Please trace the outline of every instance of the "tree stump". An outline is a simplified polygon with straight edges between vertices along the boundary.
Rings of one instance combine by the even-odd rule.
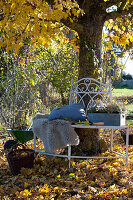
[[[79,137],[80,141],[79,145],[77,146],[72,146],[72,155],[86,156],[99,155],[97,154],[101,153],[105,152],[108,148],[107,144],[106,143],[102,137],[100,135],[98,129],[94,129],[80,128],[75,128],[75,130]]]

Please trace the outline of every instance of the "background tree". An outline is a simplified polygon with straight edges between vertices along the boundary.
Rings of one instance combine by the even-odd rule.
[[[68,44],[61,46],[61,45],[57,43],[53,43],[53,45],[47,49],[43,48],[43,46],[40,48],[36,48],[35,52],[38,52],[39,55],[35,59],[33,64],[36,70],[36,73],[41,75],[41,79],[42,81],[40,85],[40,90],[41,89],[47,87],[42,87],[41,84],[46,84],[46,83],[50,85],[59,93],[61,97],[61,101],[62,105],[68,104],[69,100],[68,101],[69,96],[71,81],[71,79],[77,80],[78,74],[78,54],[70,44]]]
[[[29,126],[31,122],[32,118],[31,116],[36,112],[35,104],[37,104],[37,108],[42,107],[41,102],[37,102],[37,98],[36,97],[37,93],[36,89],[32,83],[32,79],[33,79],[31,71],[26,64],[17,61],[17,66],[15,63],[15,59],[12,54],[5,53],[7,54],[4,55],[4,59],[6,66],[6,75],[3,76],[5,77],[0,77],[1,78],[0,87],[2,90],[0,100],[0,120],[4,125],[4,127],[15,129],[13,128],[23,128],[25,129],[27,125]]]
[[[0,4],[1,10],[0,16],[1,24],[1,45],[7,47],[7,50],[13,47],[17,50],[22,44],[23,37],[30,37],[32,42],[43,43],[46,47],[50,43],[52,39],[57,39],[63,28],[63,25],[68,27],[73,30],[77,33],[77,37],[79,44],[79,78],[86,77],[86,76],[98,78],[98,69],[101,63],[101,50],[102,32],[104,23],[110,19],[113,20],[119,19],[118,22],[125,18],[126,22],[123,26],[119,27],[123,29],[123,38],[125,38],[125,34],[127,31],[127,29],[122,27],[128,26],[133,13],[133,0],[78,0],[70,1],[72,0],[60,1],[55,0],[53,1],[48,0],[46,1],[35,1],[27,0],[17,1],[19,0],[6,1],[2,0]],[[131,42],[131,36],[126,39]]]
[[[0,111],[1,122],[4,122],[4,125],[9,128],[20,128],[25,127],[30,125],[32,117],[38,112],[49,113],[51,109],[55,108],[68,103],[69,92],[71,83],[71,79],[77,80],[78,74],[78,56],[76,50],[68,44],[64,45],[61,47],[59,43],[55,43],[46,50],[43,46],[39,47],[33,47],[29,45],[29,47],[23,46],[19,52],[19,55],[15,57],[14,56],[13,52],[8,53],[3,51],[1,54],[1,67],[5,66],[5,74],[1,69],[0,82],[1,95],[0,98]]]

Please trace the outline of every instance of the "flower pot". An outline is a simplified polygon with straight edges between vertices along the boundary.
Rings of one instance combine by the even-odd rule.
[[[104,122],[104,125],[107,126],[120,126],[125,125],[125,114],[113,113],[88,113],[88,120],[93,123],[102,122]]]

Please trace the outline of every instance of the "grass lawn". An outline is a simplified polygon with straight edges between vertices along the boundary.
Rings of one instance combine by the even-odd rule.
[[[112,91],[112,96],[115,97],[119,97],[122,96],[120,97],[125,96],[133,96],[133,89],[127,88],[113,88]]]
[[[127,110],[127,119],[126,117],[127,124],[133,125],[133,89],[129,88],[113,88],[112,93],[112,97],[118,100],[123,102],[127,100],[127,106],[126,104]]]

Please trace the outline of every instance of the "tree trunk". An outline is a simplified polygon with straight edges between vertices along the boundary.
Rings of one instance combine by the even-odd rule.
[[[79,0],[77,1],[80,7],[84,10],[85,14],[80,16],[78,20],[75,22],[71,24],[71,23],[65,21],[65,23],[64,24],[77,32],[79,37],[79,75],[78,79],[84,78],[87,77],[92,78],[99,79],[99,75],[100,73],[99,69],[101,64],[101,50],[102,44],[101,46],[102,38],[102,32],[106,16],[105,7],[104,9],[105,3],[101,0],[92,0],[94,1],[88,0]],[[101,140],[97,129],[91,130],[93,129],[78,129],[76,130],[80,138],[80,143],[78,147],[73,147],[75,148],[75,152],[79,153],[79,148],[84,151],[89,155],[92,154],[94,155],[101,152],[105,151],[107,148],[106,143],[102,140]],[[85,99],[85,105],[87,105],[87,103],[88,99]],[[81,144],[81,149],[80,147]]]
[[[98,129],[77,128],[75,128],[75,130],[79,137],[80,141],[79,145],[77,146],[72,146],[72,156],[73,154],[84,156],[88,155],[86,156],[98,155],[100,153],[105,152],[108,148],[106,143],[103,138],[99,135]]]
[[[60,92],[62,104],[63,105],[67,104],[67,102],[64,96],[64,94],[62,90],[60,90]]]
[[[99,22],[95,21],[87,24],[85,23],[83,27],[83,31],[81,32],[80,30],[79,35],[80,44],[79,57],[79,79],[83,78],[84,77],[96,78],[96,80],[99,76],[98,71],[100,67],[101,63],[101,50],[102,32],[104,22]]]
[[[48,85],[47,87],[46,82],[42,81],[41,81],[38,86],[39,86],[39,90],[42,103],[47,106],[48,102],[47,104],[47,89]]]
[[[93,18],[91,16],[91,12],[87,20],[84,17],[80,19],[80,23],[82,24],[82,30],[80,29],[78,33],[80,42],[79,61],[79,79],[87,77],[92,78],[98,79],[99,77],[99,70],[101,63],[101,50],[102,32],[104,21],[101,16],[96,13],[96,15],[92,14]],[[80,144],[76,147],[72,147],[73,151],[77,154],[80,155],[96,155],[103,152],[107,150],[107,146],[106,143],[100,136],[98,129],[76,129],[76,131],[79,136],[80,140]],[[89,99],[84,99],[85,103],[86,106],[87,104],[87,100]]]

